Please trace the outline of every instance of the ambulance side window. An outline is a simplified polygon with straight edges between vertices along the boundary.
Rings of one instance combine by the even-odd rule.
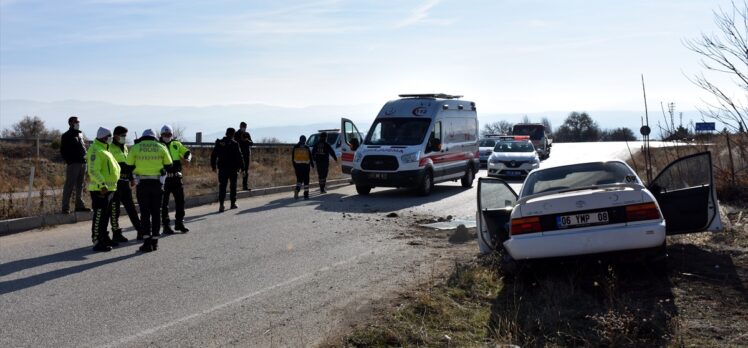
[[[442,128],[441,121],[435,123],[432,131],[429,138],[429,141],[426,147],[426,152],[441,151],[442,135]]]

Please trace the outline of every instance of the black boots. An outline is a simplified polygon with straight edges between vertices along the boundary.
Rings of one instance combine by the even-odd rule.
[[[158,240],[154,238],[147,238],[139,249],[139,251],[144,252],[149,252],[156,251],[158,248]]]
[[[297,200],[298,200],[299,196],[300,188],[298,185],[295,189],[294,194],[294,199]]]
[[[225,208],[223,204],[220,204],[219,209],[219,213],[221,213],[225,211]]]
[[[175,227],[174,229],[183,233],[185,233],[189,232],[189,229],[184,225],[183,221],[176,221],[175,223]]]
[[[232,202],[230,208],[231,209],[237,209],[238,207],[235,202]]]
[[[171,235],[175,233],[168,224],[164,224],[163,227],[163,234],[167,235]]]
[[[100,252],[108,252],[112,250],[112,248],[106,240],[100,240],[94,245],[93,250],[93,251]]]
[[[123,243],[128,242],[128,239],[122,235],[122,230],[120,229],[116,230],[113,230],[113,235],[112,240],[115,242],[119,243]]]

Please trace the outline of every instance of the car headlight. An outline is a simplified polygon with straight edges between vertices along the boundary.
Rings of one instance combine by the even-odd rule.
[[[488,161],[491,163],[496,164],[494,163],[498,163],[500,162],[499,158],[495,156],[491,156]]]
[[[538,157],[534,157],[531,161],[532,164],[539,164],[540,162],[539,158]]]
[[[362,160],[363,154],[360,152],[355,152],[354,157],[354,162],[357,163],[361,161]]]
[[[420,151],[418,151],[418,152],[406,154],[401,156],[401,161],[404,163],[410,163],[419,161],[420,157]]]

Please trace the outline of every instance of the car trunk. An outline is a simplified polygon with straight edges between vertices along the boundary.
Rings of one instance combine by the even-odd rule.
[[[543,232],[568,230],[603,225],[626,224],[626,210],[625,206],[644,202],[644,195],[641,190],[635,189],[629,186],[616,186],[599,189],[588,189],[547,195],[528,200],[525,204],[520,206],[521,212],[521,217],[539,216]]]

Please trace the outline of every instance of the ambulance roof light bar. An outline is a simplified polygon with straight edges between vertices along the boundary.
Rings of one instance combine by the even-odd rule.
[[[433,93],[431,94],[400,94],[399,97],[402,98],[423,98],[444,99],[458,99],[463,97],[463,95],[452,95],[441,93]]]

